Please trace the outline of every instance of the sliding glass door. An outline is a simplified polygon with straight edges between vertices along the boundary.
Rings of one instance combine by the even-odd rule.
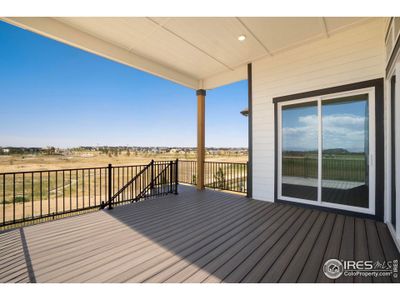
[[[282,108],[282,196],[299,198],[314,201],[318,201],[318,105],[317,101],[288,105]]]
[[[278,197],[285,200],[366,213],[375,213],[374,181],[375,175],[373,162],[374,158],[374,119],[374,96],[372,89],[332,95],[322,95],[313,99],[300,99],[278,104],[279,137],[278,142]]]
[[[334,203],[354,206],[368,208],[369,204],[369,138],[368,113],[368,94],[362,94],[353,96],[322,101],[322,202]]]

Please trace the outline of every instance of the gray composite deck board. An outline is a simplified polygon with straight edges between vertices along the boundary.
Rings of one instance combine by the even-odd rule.
[[[376,222],[370,221],[372,220],[366,220],[365,222],[367,235],[368,245],[368,249],[370,257],[371,260],[376,261],[381,261],[381,262],[385,260],[385,258],[380,242],[377,229],[376,226]],[[376,282],[380,283],[389,281],[385,278],[379,277],[374,277],[372,282]]]
[[[342,238],[339,253],[339,259],[347,260],[351,260],[354,256],[354,243],[355,239],[354,218],[352,217],[346,216],[344,224]],[[345,283],[352,283],[354,278],[355,277],[347,277],[343,276],[336,280],[336,282]]]
[[[399,254],[386,225],[379,222],[297,207],[292,205],[271,203],[248,199],[239,195],[208,190],[200,192],[190,187],[180,185],[180,193],[116,207],[112,210],[106,210],[44,223],[0,233],[0,282],[330,282],[322,272],[322,265],[329,258],[385,260],[399,259]],[[393,278],[372,279],[377,282],[399,281]],[[370,278],[355,278],[354,282],[370,282]],[[341,278],[335,282],[347,281],[353,282],[352,278]]]
[[[299,277],[298,276],[297,282],[309,283],[317,281],[317,278],[322,265],[324,256],[327,249],[328,244],[332,230],[336,217],[337,216],[333,214],[329,214],[326,219],[322,228],[318,235],[318,236],[306,261],[302,270]],[[292,274],[284,274],[282,278],[288,277],[292,277]],[[294,278],[293,281],[285,281],[288,282],[295,282]],[[287,271],[290,272],[290,270]]]
[[[399,253],[390,234],[386,225],[382,223],[376,223],[378,233],[386,260],[394,260],[399,258]],[[396,278],[391,278],[392,282],[399,283],[400,283],[400,278],[398,277]]]
[[[81,281],[87,281],[92,279],[101,281],[111,279],[113,274],[119,275],[124,273],[125,269],[137,262],[143,262],[154,256],[159,259],[162,253],[160,244],[165,244],[169,247],[176,247],[179,245],[175,240],[181,236],[190,238],[192,233],[198,233],[192,237],[200,236],[198,231],[192,231],[195,229],[196,219],[192,216],[192,221],[186,223],[177,221],[174,227],[162,226],[151,231],[145,231],[145,234],[152,238],[147,240],[146,236],[141,236],[139,240],[133,236],[128,232],[129,236],[125,238],[118,237],[123,243],[121,247],[117,248],[113,247],[102,253],[100,255],[94,263],[92,255],[89,259],[89,262],[85,260],[85,269],[80,268],[74,271],[75,276],[74,280]],[[207,218],[217,226],[217,222],[212,217],[211,211],[219,206],[208,204],[208,208],[203,208],[204,212],[200,215],[202,222],[198,225],[204,231],[206,226],[204,226],[204,218]],[[63,278],[54,278],[55,281],[59,280],[64,281],[66,275],[62,274]],[[98,273],[91,272],[96,268],[102,272]],[[170,222],[170,218],[165,218],[165,223]],[[71,265],[67,268],[74,268],[74,265]],[[169,241],[164,238],[170,236]],[[225,212],[231,209],[225,208]],[[130,243],[129,238],[134,240]],[[157,243],[152,242],[153,238]],[[241,213],[239,207],[237,210]],[[217,213],[215,218],[219,217]],[[50,273],[45,276],[51,276]],[[105,255],[105,259],[101,258]],[[173,243],[168,243],[172,240]],[[234,217],[237,215],[231,215]]]
[[[289,244],[299,231],[303,232],[309,230],[306,228],[311,225],[315,218],[316,214],[310,210],[303,210],[300,216],[295,221],[292,225],[288,227],[284,234],[277,239],[275,243],[266,251],[262,255],[261,259],[253,266],[251,270],[240,282],[250,282],[248,283],[258,282],[262,281],[265,273],[269,271],[272,266],[278,261],[281,254],[283,252],[287,249]],[[289,257],[285,257],[285,259],[289,259]]]
[[[369,260],[368,245],[367,237],[364,220],[360,219],[356,219],[355,222],[355,232],[357,233],[355,236],[355,260],[359,261],[364,260],[362,261]],[[372,278],[368,277],[356,277],[354,281],[355,282],[371,283],[372,282]]]
[[[322,229],[327,217],[327,213],[320,213],[317,220],[314,224],[310,231],[295,254],[294,254],[292,259],[279,280],[279,282],[287,282],[285,283],[297,282],[305,265],[307,260],[317,241],[317,239]],[[317,273],[314,269],[313,274]],[[319,269],[319,263],[317,267]]]
[[[329,240],[324,256],[323,262],[324,262],[329,259],[334,258],[338,258],[342,239],[343,234],[344,222],[346,217],[342,215],[336,215],[335,221],[333,225]],[[322,265],[319,269],[319,273],[317,281],[320,282],[332,282],[334,281],[330,279],[325,276],[322,270]]]

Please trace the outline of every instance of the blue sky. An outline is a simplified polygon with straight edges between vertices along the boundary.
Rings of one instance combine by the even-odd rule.
[[[179,146],[196,146],[196,100],[195,91],[171,82],[54,41],[0,21],[0,142],[0,146],[46,146],[69,147],[83,145]],[[247,147],[247,119],[240,114],[241,110],[247,106],[247,81],[242,81],[207,92],[206,105],[206,147]]]

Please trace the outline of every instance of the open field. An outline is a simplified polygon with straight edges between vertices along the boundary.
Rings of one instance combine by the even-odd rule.
[[[84,152],[79,151],[70,155],[0,155],[0,173],[10,172],[51,170],[60,169],[95,167],[105,167],[110,163],[114,165],[128,165],[145,164],[149,163],[152,159],[157,160],[173,160],[177,159],[196,160],[195,154],[165,153],[166,154],[150,153],[131,153],[128,155],[124,152],[117,156],[111,156],[94,151]],[[233,162],[247,162],[247,155],[239,155],[227,153],[219,155],[206,155],[206,161]]]
[[[50,216],[99,206],[103,201],[107,201],[108,175],[107,166],[110,162],[113,166],[113,172],[112,195],[121,188],[153,159],[157,161],[165,161],[181,159],[180,177],[188,172],[187,176],[192,184],[195,177],[194,169],[186,169],[186,164],[182,161],[195,160],[195,154],[167,153],[163,154],[151,153],[120,153],[116,155],[109,155],[93,151],[84,152],[81,151],[67,155],[0,155],[0,224],[8,223],[14,220],[35,218],[45,216]],[[231,154],[225,155],[215,155],[207,157],[207,166],[214,175],[206,180],[214,188],[224,188],[227,183],[231,186],[245,185],[239,180],[239,176],[245,176],[245,169],[241,169],[234,165],[227,166],[223,164],[214,165],[210,161],[227,162],[247,162],[247,157],[243,155]],[[140,180],[138,187],[135,183],[134,190],[121,197],[132,200],[144,187]],[[214,181],[218,181],[218,186],[214,186]],[[224,182],[224,186],[220,186]]]

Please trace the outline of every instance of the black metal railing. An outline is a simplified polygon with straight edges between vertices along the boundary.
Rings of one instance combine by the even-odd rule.
[[[4,226],[19,223],[35,220],[55,217],[82,211],[115,206],[125,203],[137,201],[151,197],[164,195],[170,193],[177,193],[178,187],[178,182],[196,185],[197,162],[185,160],[173,161],[152,161],[146,165],[113,166],[88,168],[4,173],[0,173],[0,226]],[[247,193],[247,163],[215,162],[206,161],[204,166],[205,170],[205,186],[209,188],[243,193]]]
[[[245,193],[247,192],[247,163],[216,162],[205,162],[204,170],[205,176],[205,186],[209,188]]]
[[[151,197],[165,195],[169,193],[177,193],[178,189],[178,165],[177,161],[158,162],[152,161],[133,176],[131,176],[131,179],[123,184],[113,195],[109,197],[108,206],[110,208],[115,205],[118,205],[127,202],[136,202],[143,199]]]
[[[179,176],[178,178],[179,182],[194,185],[196,185],[197,181],[196,179],[197,175],[197,161],[183,160],[179,160]]]
[[[3,226],[40,219],[53,217],[93,209],[116,205],[131,201],[138,201],[143,198],[177,192],[178,174],[178,161],[165,161],[153,162],[147,165],[114,166],[89,168],[38,171],[6,173],[0,173],[0,226]]]
[[[247,193],[247,163],[217,162],[206,161],[204,166],[205,186],[209,188],[222,190],[226,190],[243,193]],[[196,185],[197,161],[179,160],[179,182]]]

